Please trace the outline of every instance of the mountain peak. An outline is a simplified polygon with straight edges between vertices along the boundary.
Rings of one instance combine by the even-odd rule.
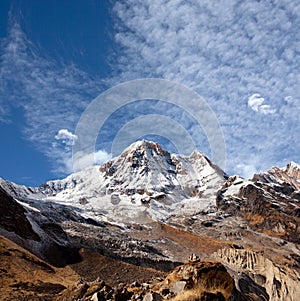
[[[288,163],[285,169],[285,171],[288,175],[293,177],[299,180],[300,180],[300,165],[292,161],[289,163]]]
[[[140,158],[142,157],[151,159],[150,158],[154,156],[170,156],[170,153],[162,148],[162,146],[158,143],[151,141],[145,140],[141,140],[136,142],[135,142],[125,149],[125,150],[121,155],[121,157],[127,156],[132,157],[132,159]]]
[[[115,176],[117,172],[127,173],[127,175],[136,174],[140,177],[148,173],[149,169],[154,170],[163,171],[165,168],[170,169],[170,167],[165,166],[165,162],[170,165],[174,165],[171,158],[171,154],[163,149],[159,144],[151,141],[143,140],[134,142],[134,143],[127,147],[121,155],[112,159],[99,168],[101,172],[105,172],[106,176]]]
[[[170,202],[179,202],[185,199],[198,196],[199,197],[203,194],[212,192],[207,188],[224,182],[224,172],[214,165],[200,152],[194,152],[189,156],[182,156],[178,154],[172,154],[162,148],[160,144],[151,141],[143,140],[132,143],[120,156],[117,156],[100,167],[100,171],[104,178],[106,193],[116,193],[124,197],[135,194],[140,195],[140,198],[148,198],[157,194],[164,194],[164,198]],[[211,198],[207,196],[207,201]]]
[[[151,141],[143,139],[132,143],[131,145],[126,148],[124,152],[128,151],[126,150],[143,149],[158,149],[165,152],[162,148],[160,144],[156,142]]]

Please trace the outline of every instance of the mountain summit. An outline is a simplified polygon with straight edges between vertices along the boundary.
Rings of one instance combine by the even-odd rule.
[[[188,157],[170,153],[166,151],[157,143],[147,141],[143,140],[132,144],[119,156],[100,167],[100,171],[104,176],[104,182],[106,189],[106,194],[117,193],[121,197],[131,196],[131,200],[136,200],[144,202],[150,202],[150,200],[164,200],[164,203],[177,203],[195,197],[200,198],[204,194],[208,197],[210,188],[214,189],[224,181],[226,176],[224,172],[210,162],[208,158],[199,152],[194,152]]]

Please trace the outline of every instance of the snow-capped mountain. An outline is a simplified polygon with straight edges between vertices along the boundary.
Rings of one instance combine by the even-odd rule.
[[[189,157],[176,154],[171,154],[163,149],[159,144],[143,140],[132,144],[119,156],[109,161],[102,166],[94,166],[77,173],[73,174],[62,180],[50,181],[36,188],[27,188],[2,181],[1,186],[9,190],[15,197],[23,200],[35,207],[40,207],[42,202],[49,202],[57,204],[69,205],[77,208],[82,211],[82,216],[100,220],[112,220],[121,222],[145,220],[145,216],[158,220],[166,220],[171,213],[183,214],[191,214],[208,209],[216,205],[215,198],[217,191],[226,178],[226,174],[209,160],[206,156],[199,152],[193,152]]]

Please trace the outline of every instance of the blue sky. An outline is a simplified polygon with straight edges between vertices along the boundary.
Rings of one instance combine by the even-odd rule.
[[[283,166],[290,161],[300,162],[300,121],[300,5],[297,0],[252,1],[232,0],[219,1],[141,0],[115,1],[17,0],[0,0],[0,7],[0,177],[28,185],[37,185],[49,179],[63,176],[71,172],[71,155],[72,145],[76,139],[75,132],[78,121],[87,106],[98,94],[119,83],[144,77],[156,77],[175,81],[197,91],[206,101],[215,113],[223,130],[227,152],[227,172],[249,176],[255,172],[269,168],[274,165]],[[109,158],[110,144],[118,130],[129,120],[143,114],[162,113],[162,106],[154,102],[147,109],[144,102],[138,102],[113,114],[103,129],[103,139],[96,145],[99,162]],[[209,154],[207,140],[197,125],[186,121],[186,115],[174,110],[169,110],[169,116],[183,124],[194,138],[199,149]],[[167,148],[171,144],[161,139]]]

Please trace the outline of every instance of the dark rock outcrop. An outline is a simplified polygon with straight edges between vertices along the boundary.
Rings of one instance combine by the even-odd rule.
[[[26,216],[26,211],[22,205],[21,205],[0,186],[0,226],[7,231],[14,233],[26,239],[30,239],[36,241],[40,241],[40,237],[33,229],[31,224]]]

